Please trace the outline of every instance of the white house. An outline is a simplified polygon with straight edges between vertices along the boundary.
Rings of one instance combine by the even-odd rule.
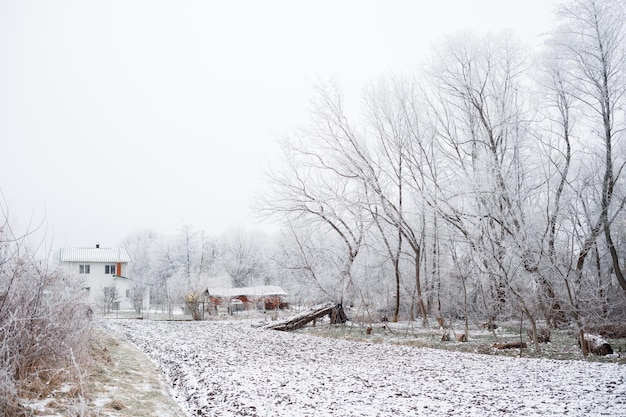
[[[88,293],[88,301],[95,309],[114,310],[130,310],[135,309],[134,300],[141,300],[142,310],[149,308],[149,290],[144,283],[127,277],[128,264],[131,260],[125,248],[101,248],[98,243],[94,248],[62,248],[59,256],[66,271],[82,280],[84,288]]]

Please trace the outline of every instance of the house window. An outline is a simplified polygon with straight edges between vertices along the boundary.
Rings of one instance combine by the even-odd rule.
[[[114,275],[116,274],[116,265],[114,264],[110,264],[112,265],[105,265],[105,274],[109,274]]]
[[[83,264],[79,265],[79,273],[82,274],[90,274],[90,265],[81,265]]]

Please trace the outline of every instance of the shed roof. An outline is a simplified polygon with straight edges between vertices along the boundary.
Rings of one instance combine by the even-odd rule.
[[[97,263],[99,262],[103,263],[108,262],[119,262],[126,263],[131,261],[130,256],[125,248],[61,248],[61,262],[93,262]]]
[[[210,296],[225,297],[233,298],[239,296],[248,296],[259,297],[277,295],[288,295],[280,286],[256,286],[254,287],[223,288],[208,288],[207,291]]]

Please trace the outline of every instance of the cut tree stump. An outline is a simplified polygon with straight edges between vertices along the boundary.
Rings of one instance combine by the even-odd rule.
[[[526,342],[522,342],[516,341],[518,342],[497,343],[492,346],[493,348],[498,349],[513,349],[526,348],[527,346]]]
[[[538,328],[537,331],[537,338],[539,343],[549,343],[551,338],[551,333],[549,328]],[[534,341],[532,329],[527,329],[527,335],[530,342]]]
[[[342,304],[325,304],[316,306],[305,312],[299,314],[291,318],[281,322],[267,326],[266,328],[275,330],[286,331],[291,331],[299,329],[311,322],[328,314],[331,324],[341,324],[347,322],[347,317],[343,309]]]
[[[603,356],[613,354],[613,350],[609,343],[599,335],[588,334],[586,332],[583,337],[587,347],[587,351],[599,356]],[[579,338],[579,346],[582,346]]]

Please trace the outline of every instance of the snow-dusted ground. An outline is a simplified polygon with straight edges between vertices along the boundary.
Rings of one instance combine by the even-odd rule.
[[[255,327],[256,320],[229,321],[179,322],[106,320],[106,326],[126,337],[144,351],[165,374],[177,400],[190,416],[529,416],[626,416],[626,366],[617,364],[513,358],[461,353],[386,344],[375,344],[328,339]]]

